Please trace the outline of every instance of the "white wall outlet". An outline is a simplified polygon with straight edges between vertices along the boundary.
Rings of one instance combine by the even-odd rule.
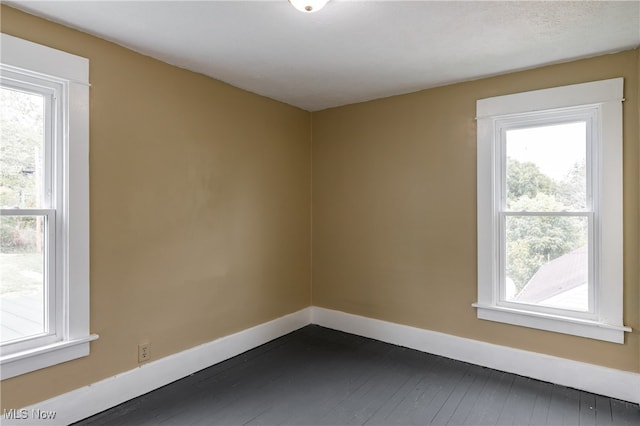
[[[142,343],[138,345],[138,359],[139,363],[145,362],[149,360],[150,358],[150,343]]]

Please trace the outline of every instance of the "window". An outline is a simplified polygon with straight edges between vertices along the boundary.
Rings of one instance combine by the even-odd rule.
[[[90,341],[98,337],[89,333],[89,254],[88,119],[89,107],[88,60],[66,53],[10,36],[1,33],[0,96],[0,241],[0,372],[3,379],[88,355]]]
[[[483,99],[477,102],[478,150],[478,301],[476,305],[478,318],[620,343],[624,343],[624,332],[632,330],[622,324],[623,282],[622,233],[622,104],[623,78],[613,79]]]

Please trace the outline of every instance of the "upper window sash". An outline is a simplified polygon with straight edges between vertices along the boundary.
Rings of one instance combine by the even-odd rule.
[[[506,133],[511,130],[516,130],[575,123],[580,122],[585,122],[586,132],[586,205],[584,209],[575,211],[593,211],[598,199],[594,197],[594,185],[598,182],[601,166],[597,160],[600,158],[600,137],[601,133],[599,120],[600,110],[600,105],[586,105],[576,107],[555,109],[532,113],[531,112],[492,117],[495,128],[496,140],[491,149],[495,151],[493,157],[493,169],[495,173],[493,190],[501,196],[494,201],[498,202],[494,207],[496,211],[513,211],[507,208],[507,164]]]
[[[64,85],[55,79],[49,79],[12,69],[8,69],[6,65],[0,64],[0,72],[1,86],[9,89],[43,96],[44,102],[44,131],[43,138],[44,146],[42,169],[42,192],[38,207],[43,208],[61,208],[63,199],[61,170],[63,159],[56,144],[62,141],[64,125],[61,112]],[[0,206],[6,210],[10,206]]]

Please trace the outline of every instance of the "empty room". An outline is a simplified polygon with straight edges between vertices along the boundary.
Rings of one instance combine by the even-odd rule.
[[[0,421],[8,425],[277,425],[640,425],[640,1],[371,1],[329,0],[191,1],[1,1],[0,14]]]

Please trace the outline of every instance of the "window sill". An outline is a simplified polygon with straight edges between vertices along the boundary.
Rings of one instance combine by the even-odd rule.
[[[620,326],[594,321],[541,313],[489,305],[475,303],[471,305],[477,309],[477,315],[479,319],[487,320],[532,328],[611,342],[615,343],[624,344],[624,333],[633,331],[630,327]]]
[[[86,337],[72,340],[65,341],[11,354],[5,355],[0,358],[0,379],[3,380],[33,371],[51,366],[89,355],[89,343],[94,340],[98,339],[99,335],[93,334]]]

